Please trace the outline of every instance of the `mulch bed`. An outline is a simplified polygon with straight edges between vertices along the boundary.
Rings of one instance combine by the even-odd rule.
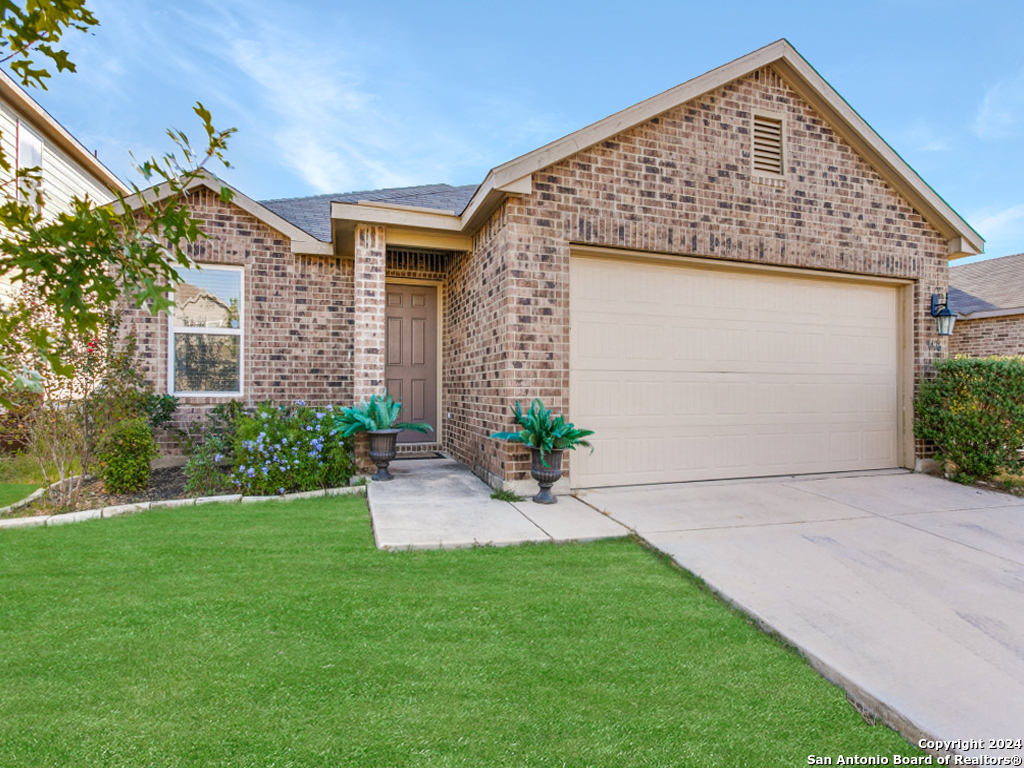
[[[128,494],[111,494],[105,492],[102,481],[98,479],[86,481],[81,490],[75,510],[61,510],[65,512],[93,509],[124,504],[182,498],[189,497],[185,490],[186,480],[184,467],[167,467],[154,469],[151,474],[149,485],[143,490]],[[54,510],[41,498],[29,506],[14,510],[11,515],[16,517],[53,514]]]

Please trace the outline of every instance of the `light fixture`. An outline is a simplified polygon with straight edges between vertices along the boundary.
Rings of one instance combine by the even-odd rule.
[[[938,294],[932,294],[931,301],[931,315],[937,319],[938,334],[941,336],[952,336],[956,315],[949,307],[948,292],[945,301],[940,304]]]

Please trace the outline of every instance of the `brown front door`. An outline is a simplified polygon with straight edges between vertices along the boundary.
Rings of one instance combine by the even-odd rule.
[[[399,421],[428,423],[436,431],[426,434],[406,430],[398,436],[398,443],[436,442],[437,435],[437,286],[388,284],[386,290],[386,363],[385,376],[388,393],[394,400],[403,403]]]

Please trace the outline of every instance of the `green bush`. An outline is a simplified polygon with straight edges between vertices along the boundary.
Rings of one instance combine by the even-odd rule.
[[[334,425],[335,410],[332,406],[310,407],[300,401],[294,406],[259,405],[254,413],[242,416],[238,421],[230,481],[240,492],[253,495],[272,495],[347,485],[354,471],[351,441],[340,436]]]
[[[1024,358],[1012,357],[972,358],[959,357],[936,362],[936,377],[922,384],[915,402],[915,435],[935,443],[940,458],[953,462],[957,479],[968,482],[980,477],[990,477],[1002,471],[1019,475],[1024,468],[1024,461],[1020,452],[1024,445]]]
[[[104,439],[97,454],[99,472],[108,493],[128,493],[140,490],[147,486],[150,476],[150,460],[158,454],[157,446],[152,434],[148,419],[144,417],[138,417],[124,422],[111,430]]]
[[[236,400],[230,400],[211,409],[207,423],[201,433],[201,439],[189,441],[186,447],[189,456],[185,467],[187,492],[192,495],[212,495],[230,490],[232,486],[229,477],[230,460],[234,455],[238,423],[244,412],[243,404]]]

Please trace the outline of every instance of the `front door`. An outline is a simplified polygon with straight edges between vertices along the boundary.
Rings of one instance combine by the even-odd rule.
[[[385,377],[388,393],[395,401],[403,403],[399,420],[406,422],[424,422],[430,424],[434,432],[426,434],[408,430],[399,434],[398,443],[437,442],[437,286],[388,284],[386,290],[386,360]]]

